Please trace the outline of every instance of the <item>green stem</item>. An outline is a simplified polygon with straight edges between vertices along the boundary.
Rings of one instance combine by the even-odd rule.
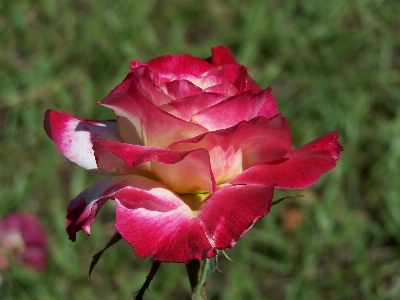
[[[143,298],[144,293],[148,290],[150,283],[156,273],[158,269],[161,264],[161,262],[153,261],[153,263],[150,271],[144,283],[141,288],[137,293],[135,300],[142,300]]]
[[[200,261],[198,260],[191,260],[186,266],[188,276],[191,287],[192,293],[193,293],[197,292],[201,270],[200,265]],[[203,285],[200,292],[201,295],[204,300],[207,300],[207,296],[205,286]]]

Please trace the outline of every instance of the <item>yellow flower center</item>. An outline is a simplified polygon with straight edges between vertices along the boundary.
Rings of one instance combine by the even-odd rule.
[[[206,192],[201,192],[203,193],[191,193],[181,194],[179,195],[183,200],[190,208],[192,211],[196,211],[200,210],[201,203],[208,197],[210,193]]]

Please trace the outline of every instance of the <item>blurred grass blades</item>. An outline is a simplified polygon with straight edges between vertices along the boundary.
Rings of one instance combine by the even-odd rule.
[[[296,148],[327,131],[339,129],[343,152],[337,168],[309,189],[300,191],[303,217],[301,225],[293,232],[285,232],[280,216],[286,202],[272,207],[271,213],[259,221],[228,253],[235,263],[220,259],[219,266],[223,273],[215,272],[207,282],[208,297],[220,300],[245,299],[400,299],[399,239],[400,191],[399,175],[400,157],[400,18],[400,2],[387,0],[322,2],[318,1],[214,1],[95,1],[5,0],[0,2],[0,215],[23,209],[41,217],[50,237],[50,253],[46,271],[38,274],[30,273],[18,266],[1,273],[0,299],[131,299],[133,287],[140,286],[147,273],[149,261],[136,258],[130,245],[117,243],[88,279],[87,274],[93,252],[102,247],[115,231],[113,202],[107,203],[94,222],[91,238],[79,232],[76,243],[69,242],[65,229],[66,208],[70,200],[100,178],[75,166],[60,155],[42,129],[45,109],[66,110],[85,119],[112,119],[114,115],[97,104],[127,75],[130,60],[147,60],[163,54],[186,53],[208,58],[212,45],[228,45],[262,87],[271,86],[281,111],[288,120]],[[159,270],[146,297],[157,300],[191,298],[184,265],[168,264]],[[294,191],[276,191],[277,199],[291,195]]]

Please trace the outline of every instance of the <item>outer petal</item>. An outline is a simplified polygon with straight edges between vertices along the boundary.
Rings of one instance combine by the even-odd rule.
[[[242,237],[253,225],[259,219],[269,213],[273,195],[274,186],[248,185],[241,185],[237,186],[228,186],[221,189],[204,202],[202,210],[198,217],[201,221],[209,239],[214,247],[221,249],[225,249],[233,247],[238,239]]]
[[[101,206],[109,199],[116,199],[116,228],[126,241],[133,245],[136,255],[143,258],[153,254],[153,260],[169,262],[181,262],[186,263],[190,260],[211,257],[216,254],[215,249],[224,249],[232,247],[239,238],[260,218],[269,212],[272,199],[273,188],[259,185],[239,186],[230,186],[222,188],[204,201],[201,213],[192,211],[179,197],[168,190],[161,184],[155,181],[135,175],[126,175],[111,178],[103,181],[85,190],[69,205],[67,219],[67,230],[71,240],[75,241],[77,231],[83,229],[85,233],[90,234],[90,226]]]
[[[216,253],[206,235],[198,219],[194,217],[193,213],[190,209],[179,197],[168,190],[161,184],[155,181],[135,175],[126,175],[108,179],[89,188],[79,195],[68,207],[67,224],[67,230],[71,240],[75,241],[76,232],[82,229],[90,235],[90,227],[100,207],[109,199],[116,199],[116,228],[127,242],[133,245],[136,255],[143,258],[153,254],[153,260],[180,262],[187,262],[192,259],[201,259],[214,256]]]
[[[212,193],[215,189],[215,181],[211,169],[209,155],[205,149],[199,149],[185,152],[153,147],[146,147],[108,141],[100,141],[94,145],[95,154],[97,159],[99,168],[111,172],[117,169],[131,171],[131,173],[138,174],[151,177],[160,181],[170,189],[179,194],[192,193]],[[152,160],[150,168],[139,169],[140,165]]]
[[[49,137],[54,140],[60,152],[69,159],[79,165],[89,170],[99,173],[101,173],[97,167],[92,147],[94,142],[100,140],[108,140],[121,141],[116,121],[104,121],[106,122],[90,121],[76,118],[65,112],[58,112],[53,110],[49,110],[45,112],[44,127]]]
[[[133,126],[124,126],[125,123],[120,125],[120,130],[121,134],[124,138],[125,142],[130,143],[135,143],[125,138],[134,130],[136,130],[136,135],[142,140],[144,145],[151,146],[166,147],[175,141],[198,135],[207,131],[205,128],[199,125],[186,122],[175,117],[161,110],[152,104],[143,94],[141,88],[137,84],[136,74],[130,73],[124,81],[124,82],[115,88],[101,103],[103,105],[114,110],[118,116],[122,116],[124,120],[128,119]]]
[[[190,260],[196,259],[200,260],[215,256],[216,252],[206,235],[199,218],[193,217],[193,212],[185,205],[167,210],[157,206],[150,202],[147,195],[141,196],[140,198],[135,195],[128,195],[125,197],[120,197],[116,202],[117,215],[116,220],[116,228],[125,240],[133,246],[136,255],[143,258],[153,255],[152,259],[157,261],[168,262],[181,262],[186,263]]]
[[[258,186],[232,186],[223,188],[205,200],[202,210],[197,216],[184,205],[172,210],[160,209],[142,196],[136,197],[129,195],[116,197],[117,211],[116,227],[126,241],[133,245],[136,255],[143,258],[153,254],[153,260],[168,262],[181,262],[186,263],[190,260],[215,256],[215,248],[224,249],[232,247],[236,242],[247,230],[251,228],[254,222],[269,212],[272,199],[273,187]]]
[[[338,131],[333,131],[317,139],[302,147],[292,151],[292,155],[285,159],[271,163],[258,165],[251,168],[242,173],[231,181],[232,184],[259,184],[268,185],[276,183],[278,188],[293,188],[298,189],[305,188],[315,183],[322,175],[335,167],[342,148],[338,141]]]
[[[213,65],[217,67],[228,64],[239,64],[238,62],[228,47],[224,46],[214,46],[216,47],[212,47],[211,52],[212,50],[212,56],[205,61],[207,61]]]
[[[194,138],[172,144],[170,148],[175,150],[186,151],[194,149],[203,148],[207,150],[210,154],[212,168],[218,184],[229,182],[233,178],[245,170],[256,165],[272,162],[284,158],[291,153],[291,138],[288,125],[285,119],[282,115],[277,115],[271,119],[267,119],[260,117],[255,118],[248,122],[244,121],[233,127],[204,134]]]
[[[76,232],[83,230],[86,234],[90,235],[90,227],[97,213],[107,200],[117,198],[118,193],[132,193],[132,197],[136,196],[139,202],[142,201],[141,193],[146,196],[151,201],[160,206],[164,210],[174,209],[183,205],[185,203],[162,185],[162,184],[150,179],[135,175],[124,175],[109,178],[89,187],[76,197],[70,204],[67,209],[67,232],[71,240],[75,242],[76,236]]]
[[[249,91],[243,92],[227,99],[194,115],[191,122],[199,124],[211,131],[230,127],[235,125],[244,120],[248,121],[257,115],[271,90],[272,89],[267,89],[260,92]]]
[[[261,108],[257,114],[257,116],[262,116],[268,118],[270,118],[274,116],[278,113],[278,107],[275,99],[273,95],[272,94],[268,94]]]

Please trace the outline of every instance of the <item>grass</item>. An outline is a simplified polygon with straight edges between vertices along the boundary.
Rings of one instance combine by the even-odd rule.
[[[45,109],[67,110],[74,115],[89,119],[106,119],[114,116],[96,104],[126,75],[131,60],[145,60],[167,53],[189,53],[203,57],[209,56],[211,45],[228,45],[261,86],[271,86],[278,101],[280,111],[288,118],[295,144],[299,146],[328,131],[339,129],[344,151],[336,169],[325,176],[314,187],[294,193],[304,194],[303,198],[288,200],[274,207],[269,215],[258,222],[228,254],[235,260],[234,264],[221,257],[219,266],[223,273],[214,273],[207,284],[209,296],[220,300],[251,299],[400,299],[400,172],[400,3],[388,0],[284,1],[179,1],[97,1],[5,0],[0,2],[0,215],[19,210],[29,211],[40,217],[49,235],[49,256],[46,271],[41,273],[29,272],[18,266],[1,272],[0,297],[6,299],[132,299],[132,293],[140,288],[151,265],[150,261],[134,257],[131,247],[121,242],[106,251],[90,278],[87,275],[92,255],[101,249],[113,233],[114,207],[109,202],[93,224],[91,238],[79,233],[76,243],[70,243],[65,232],[65,211],[70,199],[100,178],[74,165],[61,156],[41,128]],[[163,264],[155,278],[145,299],[189,299],[189,285],[183,265]],[[290,207],[303,219],[292,229],[284,226]],[[293,194],[293,191],[278,191],[276,197]]]

